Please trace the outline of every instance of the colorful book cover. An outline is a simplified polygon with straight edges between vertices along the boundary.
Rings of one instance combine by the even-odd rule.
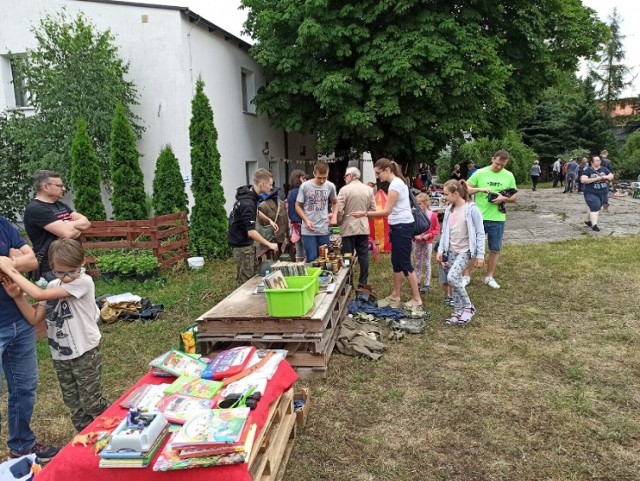
[[[195,379],[199,379],[197,377],[187,376],[179,376],[173,383],[165,385],[164,393],[168,395],[175,394],[178,389],[183,385]]]
[[[218,381],[213,381],[200,378],[193,378],[193,379],[178,387],[175,394],[182,394],[205,399],[212,399],[221,388],[223,383]]]
[[[174,449],[173,442],[180,432],[174,433],[165,447],[158,457],[153,466],[153,471],[164,471],[202,467],[236,464],[248,462],[255,438],[256,430],[257,425],[253,424],[249,431],[245,445],[245,449],[241,452],[236,452],[218,455],[186,458],[184,459],[180,458],[178,450]]]
[[[245,424],[243,431],[239,440],[237,443],[226,443],[216,446],[205,447],[187,448],[179,449],[179,457],[182,458],[201,457],[231,453],[236,452],[245,452],[248,438],[250,431],[255,428],[256,425],[249,419]]]
[[[169,422],[183,424],[189,419],[198,413],[204,411],[210,411],[212,407],[212,401],[209,399],[204,399],[186,395],[178,394],[173,394],[162,401],[158,407],[159,410]]]
[[[215,409],[199,413],[189,419],[180,430],[174,441],[174,448],[198,447],[202,447],[227,443],[234,443],[239,440],[248,417],[250,409],[246,407],[243,408]]]
[[[234,375],[242,371],[252,357],[256,350],[254,346],[240,346],[220,352],[213,358],[202,372],[201,377],[208,379],[220,380]]]
[[[150,411],[157,410],[157,405],[164,396],[164,384],[160,385],[144,384],[138,387],[123,400],[120,404],[121,407],[128,409],[131,407],[135,407],[139,408],[143,411]]]
[[[165,357],[159,357],[150,362],[150,366],[172,374],[176,376],[186,375],[187,376],[199,377],[207,365],[207,363],[175,349],[167,353]]]

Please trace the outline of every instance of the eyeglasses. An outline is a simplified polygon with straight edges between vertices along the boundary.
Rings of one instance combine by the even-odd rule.
[[[63,278],[67,276],[72,277],[77,276],[81,273],[81,268],[78,268],[72,271],[62,271],[52,270],[53,273],[56,277]]]
[[[64,190],[65,189],[66,189],[64,185],[65,184],[60,184],[50,183],[47,185],[52,185]]]
[[[353,175],[350,173],[346,173],[344,177],[345,180],[347,177]]]

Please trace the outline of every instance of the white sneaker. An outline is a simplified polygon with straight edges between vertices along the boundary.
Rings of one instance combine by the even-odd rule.
[[[498,289],[501,287],[500,286],[495,280],[493,277],[485,277],[484,282],[485,284],[494,289]]]
[[[461,283],[462,287],[465,287],[470,284],[471,279],[470,276],[462,276],[462,280]]]

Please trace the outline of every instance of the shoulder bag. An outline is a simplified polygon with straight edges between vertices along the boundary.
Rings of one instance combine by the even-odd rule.
[[[414,235],[418,235],[422,234],[430,228],[430,221],[427,215],[417,202],[417,201],[410,189],[409,191],[409,195],[411,210],[414,220],[415,227],[414,228]]]

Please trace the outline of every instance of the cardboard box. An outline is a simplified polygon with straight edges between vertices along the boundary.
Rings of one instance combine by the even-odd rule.
[[[304,406],[300,409],[296,411],[296,423],[299,428],[304,428],[309,411],[310,393],[308,388],[302,388],[294,392],[294,404],[295,406],[295,401],[300,400],[304,401]]]

